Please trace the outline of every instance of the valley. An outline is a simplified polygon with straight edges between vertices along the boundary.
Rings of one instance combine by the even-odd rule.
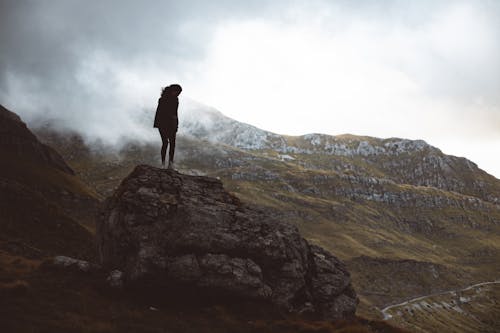
[[[500,324],[497,314],[499,306],[497,299],[500,293],[500,280],[479,283],[457,290],[453,290],[414,298],[398,304],[391,305],[381,310],[385,320],[391,320],[408,329],[415,331],[434,331],[487,332],[495,332]],[[485,318],[484,315],[486,307],[491,315]]]

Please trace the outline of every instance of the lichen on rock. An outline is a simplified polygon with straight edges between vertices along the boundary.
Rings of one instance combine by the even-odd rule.
[[[299,233],[296,227],[284,221],[273,219],[260,209],[248,206],[226,191],[220,181],[209,177],[184,175],[171,170],[164,170],[140,164],[121,184],[112,197],[108,199],[97,221],[97,248],[100,263],[108,270],[118,270],[124,273],[121,277],[125,286],[145,283],[157,283],[159,288],[165,286],[217,291],[237,297],[268,301],[289,311],[299,312],[312,311],[327,319],[337,319],[354,314],[358,299],[351,285],[350,276],[343,263],[322,248],[308,243]]]

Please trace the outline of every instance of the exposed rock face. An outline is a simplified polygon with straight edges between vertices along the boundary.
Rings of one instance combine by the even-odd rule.
[[[160,286],[173,285],[217,291],[239,297],[269,301],[292,312],[313,311],[328,319],[335,319],[354,314],[358,300],[350,282],[350,277],[343,263],[320,247],[309,244],[300,235],[296,227],[282,221],[272,220],[263,212],[243,204],[235,197],[224,190],[221,181],[209,177],[189,176],[144,165],[140,165],[125,179],[112,197],[107,200],[106,205],[97,222],[97,246],[100,263],[106,268],[122,271],[124,284],[139,284],[143,281],[156,281]]]

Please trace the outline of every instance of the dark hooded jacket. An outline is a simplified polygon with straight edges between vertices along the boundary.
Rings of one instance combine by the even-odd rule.
[[[177,113],[179,101],[178,102],[178,97],[170,95],[166,93],[159,98],[154,123],[154,128],[165,128],[170,132],[174,131],[177,132],[178,126],[178,113]]]

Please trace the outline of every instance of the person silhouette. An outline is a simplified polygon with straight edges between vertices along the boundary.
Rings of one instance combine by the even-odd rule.
[[[177,84],[173,84],[162,89],[161,97],[159,98],[154,123],[154,128],[158,128],[162,141],[161,153],[162,167],[165,168],[165,160],[167,147],[169,144],[169,156],[168,169],[174,169],[174,156],[176,136],[178,128],[178,103],[179,105],[178,97],[182,90],[181,86]]]

